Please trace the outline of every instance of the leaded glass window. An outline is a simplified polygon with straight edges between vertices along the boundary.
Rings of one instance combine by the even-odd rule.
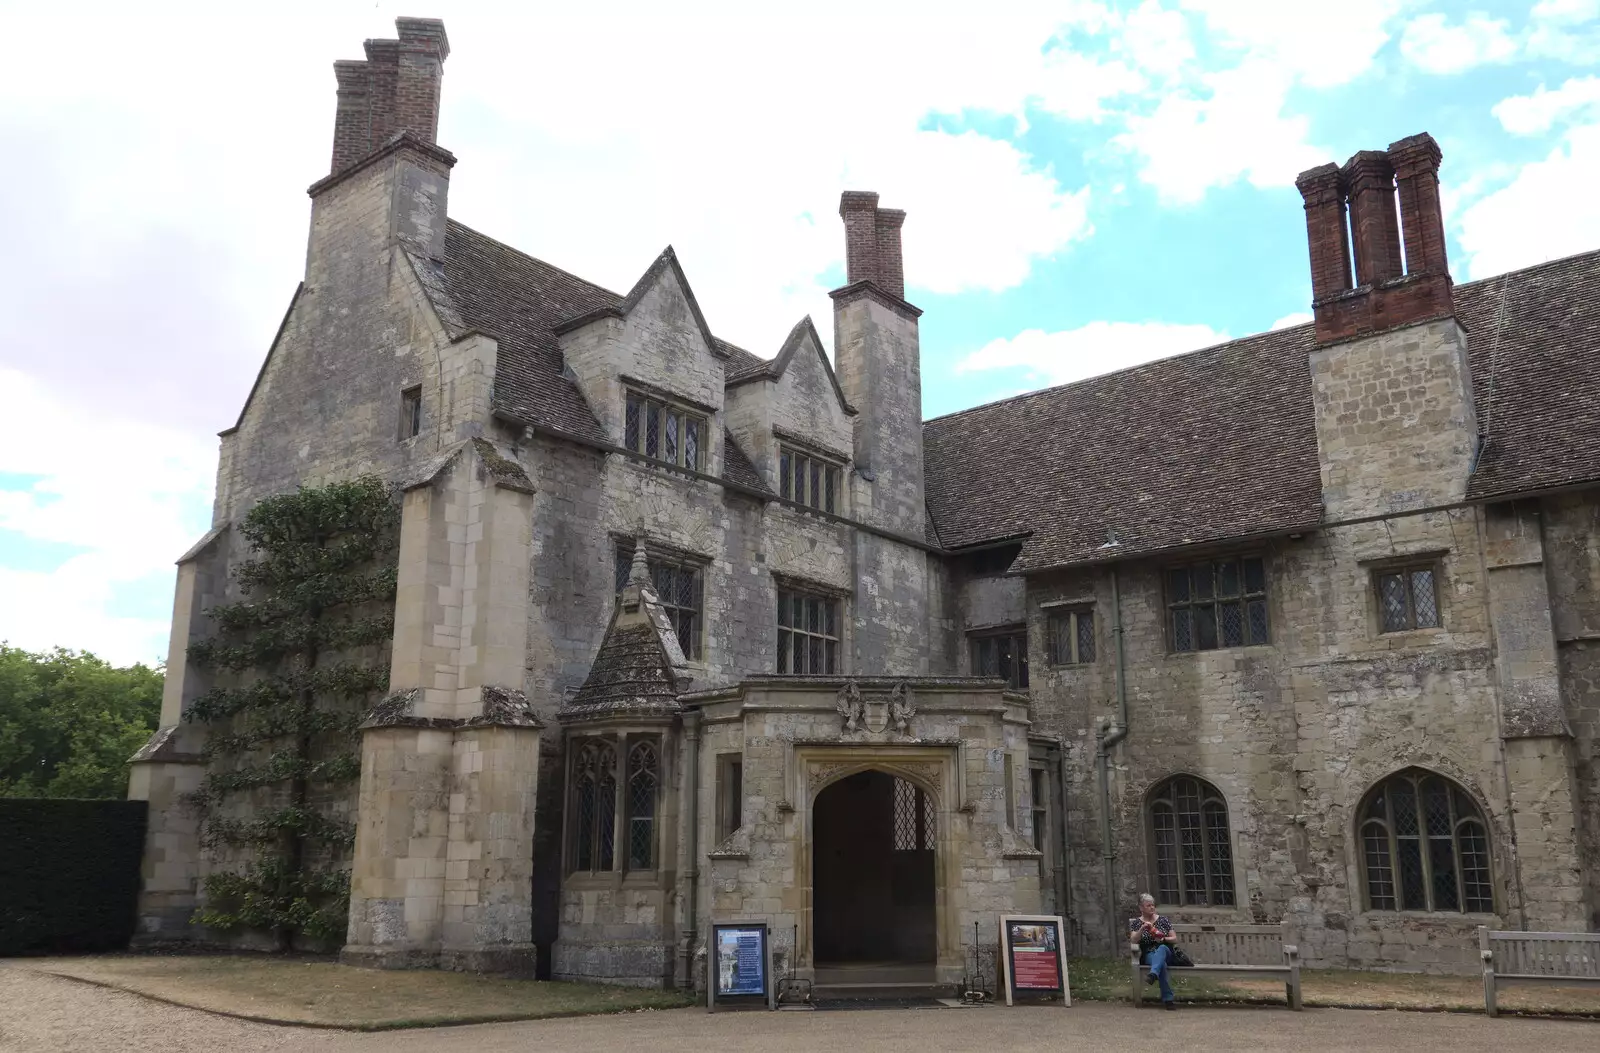
[[[572,869],[576,872],[612,871],[615,861],[615,822],[617,789],[615,748],[608,742],[597,740],[583,740],[577,747],[572,766]]]
[[[935,846],[936,832],[936,817],[930,798],[921,788],[906,780],[897,777],[894,781],[894,849],[898,851],[932,850]]]
[[[1437,569],[1434,564],[1429,565],[1387,569],[1377,574],[1377,598],[1381,631],[1386,633],[1428,628],[1438,628],[1442,625],[1437,596]]]
[[[1027,628],[1019,626],[999,631],[975,635],[971,639],[971,671],[974,676],[1004,679],[1010,688],[1023,691],[1029,687]]]
[[[628,844],[628,869],[653,869],[655,862],[655,828],[657,793],[660,779],[658,750],[652,741],[642,741],[632,746],[629,752],[627,814]]]
[[[697,660],[701,659],[704,599],[702,566],[687,560],[647,552],[647,565],[654,590],[674,629],[686,659]],[[619,594],[626,586],[631,567],[634,549],[631,544],[622,544],[617,547],[615,569],[615,588]]]
[[[1175,776],[1158,785],[1150,796],[1149,814],[1155,894],[1160,904],[1190,906],[1232,906],[1236,902],[1230,831],[1226,804],[1218,790],[1207,782],[1191,776]]]
[[[1094,662],[1096,657],[1096,642],[1093,609],[1088,609],[1052,611],[1047,620],[1047,658],[1052,665],[1088,664]]]
[[[659,399],[634,392],[627,392],[625,403],[623,445],[630,450],[650,458],[693,470],[703,470],[705,441],[707,436],[707,418],[703,415]]]
[[[779,589],[777,596],[777,672],[781,674],[817,675],[833,674],[839,672],[840,618],[840,603],[837,598],[790,589]]]
[[[839,464],[806,452],[783,446],[779,456],[779,493],[783,498],[830,513],[836,513],[838,508],[838,491],[843,470]]]
[[[1270,642],[1264,559],[1257,557],[1244,557],[1171,568],[1166,572],[1169,641],[1172,651],[1185,652],[1264,644]]]
[[[1361,811],[1359,838],[1362,845],[1368,909],[1493,913],[1494,903],[1486,823],[1475,802],[1460,787],[1441,776],[1413,768],[1384,780],[1369,793]]]

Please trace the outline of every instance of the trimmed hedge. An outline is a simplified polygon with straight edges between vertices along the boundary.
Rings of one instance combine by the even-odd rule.
[[[116,950],[126,947],[134,931],[146,821],[146,801],[0,798],[0,956]]]

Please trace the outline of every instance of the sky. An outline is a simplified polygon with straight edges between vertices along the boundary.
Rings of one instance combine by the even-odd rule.
[[[12,45],[0,72],[0,318],[0,641],[35,650],[65,645],[127,663],[165,658],[176,559],[210,526],[218,431],[233,424],[303,269],[310,183],[327,173],[334,108],[333,60],[361,57],[365,37],[393,37],[396,14],[444,18],[450,39],[438,139],[460,159],[451,178],[451,217],[610,288],[625,291],[665,245],[674,245],[714,333],[767,357],[804,313],[830,333],[828,289],[843,283],[841,189],[878,190],[883,207],[903,208],[907,298],[922,308],[923,407],[928,417],[1309,319],[1310,285],[1297,172],[1427,130],[1440,142],[1450,269],[1463,282],[1600,246],[1600,0],[1181,0],[954,3],[811,0],[770,14],[762,4],[363,2],[186,5],[0,2]]]

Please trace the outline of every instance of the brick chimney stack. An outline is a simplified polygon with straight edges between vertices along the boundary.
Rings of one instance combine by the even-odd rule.
[[[903,263],[901,245],[901,230],[905,217],[903,210],[877,208],[878,195],[872,192],[846,191],[841,194],[840,211],[846,230],[846,280],[848,285],[867,280],[899,300],[904,300]]]
[[[1329,163],[1301,173],[1296,182],[1305,203],[1317,342],[1323,344],[1335,343],[1369,333],[1453,315],[1452,281],[1448,272],[1437,175],[1441,152],[1431,136],[1423,132],[1392,144],[1387,151],[1359,151],[1341,168]]]
[[[365,41],[365,60],[344,60],[334,63],[338,94],[331,172],[337,173],[362,160],[401,131],[431,144],[436,142],[442,65],[449,53],[448,39],[441,20],[403,17],[396,20],[398,40],[377,39]]]

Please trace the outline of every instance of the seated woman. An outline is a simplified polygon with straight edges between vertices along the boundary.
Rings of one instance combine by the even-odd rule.
[[[1159,983],[1161,1000],[1165,1009],[1175,1010],[1175,996],[1168,977],[1172,948],[1177,940],[1169,920],[1156,912],[1154,897],[1147,893],[1141,895],[1139,900],[1141,915],[1129,921],[1130,940],[1139,943],[1142,964],[1147,965],[1150,971],[1147,983]]]

